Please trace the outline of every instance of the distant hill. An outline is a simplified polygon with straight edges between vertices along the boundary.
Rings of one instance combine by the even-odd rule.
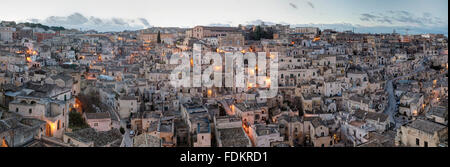
[[[22,27],[20,26],[26,27],[37,28],[41,28],[47,31],[48,30],[58,31],[67,30],[64,27],[60,26],[49,26],[43,25],[39,23],[31,23],[27,22],[25,23],[21,23],[17,24],[17,27]]]

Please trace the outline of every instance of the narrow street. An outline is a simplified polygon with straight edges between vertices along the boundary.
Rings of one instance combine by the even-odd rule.
[[[394,124],[395,126],[395,128],[400,128],[399,127],[406,122],[399,118],[395,118],[395,114],[397,113],[397,108],[398,108],[393,86],[393,82],[399,79],[411,76],[412,75],[416,74],[425,70],[424,62],[427,61],[427,58],[423,58],[419,63],[420,63],[420,67],[419,67],[412,72],[406,75],[401,76],[388,80],[386,84],[385,91],[389,92],[388,93],[388,105],[385,110],[384,113],[388,115],[389,117],[390,122]]]
[[[395,113],[397,110],[396,98],[395,97],[393,85],[393,81],[392,80],[388,80],[386,86],[386,90],[388,93],[388,105],[384,113],[388,115],[389,117],[390,122],[395,124],[396,126],[396,122],[394,118]]]
[[[121,127],[125,127],[124,130],[125,128],[125,133],[124,133],[122,142],[121,147],[132,147],[133,145],[132,140],[130,136],[130,129],[126,128],[126,120],[122,120],[120,121],[121,123]]]

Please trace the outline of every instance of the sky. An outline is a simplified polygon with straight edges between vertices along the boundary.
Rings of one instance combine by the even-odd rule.
[[[19,0],[1,0],[0,5],[0,20],[23,22],[35,22],[53,26],[63,26],[69,28],[86,29],[94,29],[100,31],[116,31],[142,29],[155,26],[160,27],[192,27],[198,25],[227,26],[236,26],[240,24],[257,24],[263,22],[267,24],[289,24],[293,26],[318,26],[322,28],[331,28],[339,31],[356,29],[355,31],[376,33],[386,31],[391,32],[395,28],[399,33],[408,29],[410,33],[439,33],[448,34],[448,0],[120,0]]]

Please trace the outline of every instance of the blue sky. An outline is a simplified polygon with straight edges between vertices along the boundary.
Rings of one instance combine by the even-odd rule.
[[[391,31],[395,28],[399,31],[408,27],[412,33],[443,33],[448,34],[448,0],[225,0],[128,0],[124,1],[104,0],[42,0],[38,1],[32,0],[2,0],[0,7],[0,20],[14,20],[19,22],[26,21],[38,22],[51,25],[60,25],[71,28],[94,29],[101,31],[118,31],[126,29],[136,29],[154,26],[166,26],[189,27],[197,25],[216,25],[235,26],[239,24],[250,24],[262,21],[269,23],[281,23],[295,25],[319,25],[323,28],[333,28],[339,30],[355,28],[360,31]]]

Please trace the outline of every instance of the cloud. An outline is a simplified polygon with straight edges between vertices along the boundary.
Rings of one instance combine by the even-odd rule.
[[[292,7],[292,8],[297,9],[297,6],[295,4],[291,3],[288,4]]]
[[[377,24],[389,24],[398,25],[419,26],[442,26],[446,24],[442,19],[438,17],[434,17],[432,14],[427,12],[423,13],[419,16],[414,14],[407,11],[394,11],[390,10],[384,13],[364,13],[360,15],[360,20],[365,22],[369,22]]]
[[[307,1],[307,3],[311,8],[315,8],[314,4],[310,1]]]
[[[392,20],[388,17],[384,16],[378,16],[366,13],[363,14],[362,13],[360,19],[361,21],[372,22],[387,23],[392,24]]]
[[[230,24],[216,23],[210,23],[212,24],[208,24],[208,26],[215,27],[231,27],[231,25]]]
[[[90,30],[92,29],[103,32],[110,31],[115,31],[134,30],[143,29],[147,28],[152,27],[149,23],[145,18],[130,19],[118,18],[115,17],[111,18],[100,18],[92,16],[87,17],[79,13],[74,13],[68,16],[51,16],[46,18],[42,20],[36,19],[28,19],[28,21],[35,23],[40,23],[51,26],[62,26],[66,28],[73,28],[77,29]]]
[[[151,27],[151,26],[148,21],[144,18],[139,18],[139,19],[145,26],[150,27]]]
[[[278,24],[273,22],[268,21],[264,21],[260,19],[256,19],[258,20],[248,21],[244,24],[249,25],[259,25],[263,24],[268,25],[273,25]]]

